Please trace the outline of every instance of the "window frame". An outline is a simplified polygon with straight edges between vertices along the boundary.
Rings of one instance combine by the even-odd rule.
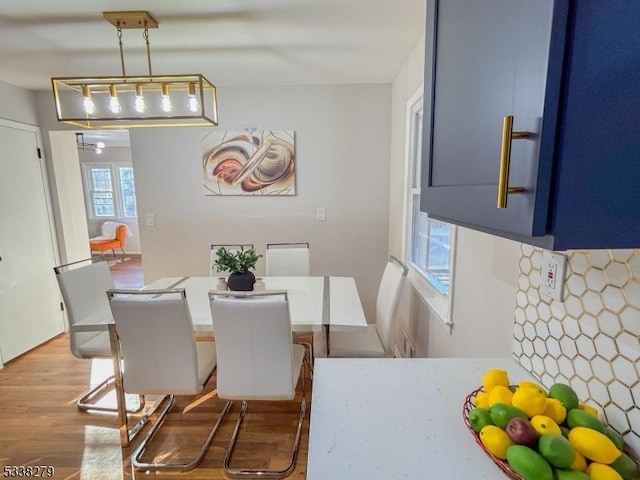
[[[405,180],[403,214],[403,230],[402,257],[410,269],[408,280],[442,326],[451,334],[453,325],[453,317],[454,280],[457,235],[457,229],[456,225],[451,225],[449,257],[449,277],[448,294],[443,292],[430,277],[430,275],[412,261],[412,250],[414,215],[416,204],[416,197],[419,201],[421,186],[421,166],[422,124],[421,120],[424,106],[422,85],[411,97],[406,103],[405,172]]]
[[[117,220],[130,221],[137,220],[137,201],[135,205],[136,215],[132,216],[125,215],[122,181],[122,177],[120,171],[121,168],[131,168],[133,175],[133,187],[135,196],[135,175],[133,171],[132,163],[124,162],[83,162],[83,166],[82,171],[85,197],[85,201],[87,213],[90,220],[104,220],[102,221]],[[92,174],[91,172],[93,168],[108,169],[111,174],[112,190],[115,216],[99,216],[95,214],[95,208],[92,193],[94,191],[93,186]]]

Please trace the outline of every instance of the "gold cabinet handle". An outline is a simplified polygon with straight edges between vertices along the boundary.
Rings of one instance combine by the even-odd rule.
[[[505,116],[503,120],[501,153],[498,184],[497,203],[496,208],[503,209],[507,207],[507,198],[509,194],[517,194],[525,192],[523,187],[508,187],[511,156],[511,143],[513,139],[524,139],[529,137],[529,132],[523,131],[513,131],[513,116]]]

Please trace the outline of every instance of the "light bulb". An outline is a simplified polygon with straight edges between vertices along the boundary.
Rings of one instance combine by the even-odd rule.
[[[145,101],[143,97],[136,96],[136,98],[134,102],[134,108],[136,112],[140,113],[144,113],[146,110],[146,105]]]
[[[188,103],[188,107],[191,112],[198,112],[200,107],[195,91],[195,86],[193,83],[189,83],[191,84],[188,84],[188,96],[189,98]]]
[[[84,99],[83,100],[83,108],[86,114],[91,115],[95,113],[96,109],[95,104],[91,96],[91,92],[88,86],[84,85],[82,89]]]
[[[196,97],[190,97],[188,103],[188,107],[191,112],[198,112],[200,106],[198,101]]]
[[[91,115],[95,113],[96,108],[92,98],[88,97],[85,97],[83,103],[83,108],[85,112],[89,115]]]
[[[162,92],[161,107],[164,112],[168,113],[172,111],[172,103],[169,94],[169,88],[168,84],[162,84]]]
[[[134,102],[134,108],[136,112],[140,113],[144,113],[146,110],[146,105],[143,94],[142,85],[139,84],[135,86],[136,98]]]
[[[112,113],[117,114],[121,112],[121,105],[118,98],[116,97],[111,97],[109,105],[109,108]]]
[[[105,148],[105,143],[100,141],[96,143],[96,147],[99,149],[101,149]]]
[[[95,151],[96,154],[101,154],[103,152],[102,148],[96,148]]]
[[[109,108],[112,113],[117,114],[121,112],[122,108],[120,103],[115,85],[110,85],[109,88],[110,99]]]

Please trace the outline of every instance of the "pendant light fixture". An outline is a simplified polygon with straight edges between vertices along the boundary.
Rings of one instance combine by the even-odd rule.
[[[78,150],[85,151],[91,151],[97,154],[102,154],[105,147],[105,143],[101,141],[95,143],[91,143],[85,142],[83,133],[80,132],[75,134],[76,135],[76,139]]]
[[[201,74],[181,74],[153,75],[152,71],[149,38],[149,28],[158,28],[158,22],[146,11],[128,12],[103,12],[104,18],[117,28],[122,75],[110,77],[100,76],[51,78],[58,120],[78,127],[99,129],[174,126],[214,126],[218,125],[216,87]],[[147,53],[148,75],[126,76],[122,38],[123,29],[142,29]]]

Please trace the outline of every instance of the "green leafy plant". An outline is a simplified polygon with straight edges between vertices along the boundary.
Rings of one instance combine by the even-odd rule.
[[[262,255],[258,255],[253,249],[245,249],[241,247],[240,250],[231,251],[226,249],[225,247],[220,247],[216,252],[217,259],[214,262],[220,272],[228,271],[231,273],[242,273],[246,272],[250,269],[254,269],[258,259],[262,257]]]

